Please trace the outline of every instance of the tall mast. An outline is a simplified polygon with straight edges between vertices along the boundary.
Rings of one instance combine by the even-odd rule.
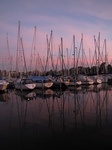
[[[96,39],[94,35],[94,38],[95,50],[96,61],[97,71],[97,75],[99,75],[98,62],[98,55],[96,50],[97,46]]]
[[[36,73],[36,27],[35,25],[34,37],[35,35],[34,48],[34,73]]]
[[[61,48],[62,60],[62,75],[64,75],[63,70],[63,38],[61,38]]]
[[[2,76],[4,77],[4,58],[2,56],[2,71],[3,69],[2,73],[3,72]]]
[[[69,63],[68,52],[68,48],[66,49],[67,53],[67,68],[68,72],[67,72],[69,76]]]
[[[24,51],[23,42],[21,37],[21,43],[23,54],[23,55],[24,62],[25,72],[27,76],[27,69],[25,56]]]
[[[82,68],[83,66],[83,62],[84,64],[83,59],[83,32],[82,35],[81,39],[82,47]]]
[[[11,64],[10,60],[11,62],[10,55],[9,45],[8,36],[8,32],[7,35],[7,42],[8,54],[8,63],[9,73],[9,77],[10,75],[11,71],[10,73],[11,69]]]
[[[89,47],[89,57],[90,61],[89,59],[90,65],[90,69],[92,67],[91,60],[91,51]]]
[[[17,49],[16,62],[16,74],[18,74],[19,70],[19,65],[18,67],[19,59],[20,47],[20,22],[19,20],[18,31],[17,44]]]
[[[40,57],[38,52],[38,57],[37,55],[38,61],[37,59],[38,65],[38,71],[39,73],[38,73],[40,77]]]
[[[78,58],[78,53],[77,55],[78,51],[76,46],[76,58],[77,56],[76,63],[76,73],[78,76],[78,66],[77,62]]]
[[[51,34],[50,38],[51,42],[51,62],[53,71],[54,71],[54,67],[53,58],[53,31],[51,29]]]
[[[47,47],[47,57],[45,67],[45,73],[46,73],[48,65],[49,54],[50,46],[48,40],[48,35],[46,35]]]
[[[100,54],[100,33],[99,31],[98,43],[98,67],[100,64],[100,58],[99,60]]]
[[[59,47],[59,56],[60,66],[59,68],[61,71],[62,67],[62,55],[60,47],[60,44]]]
[[[106,44],[106,39],[104,40],[105,44],[105,60],[106,70],[106,74],[107,72],[107,57]]]
[[[74,77],[75,75],[75,35],[73,35],[73,42],[74,54],[73,53],[74,57]]]

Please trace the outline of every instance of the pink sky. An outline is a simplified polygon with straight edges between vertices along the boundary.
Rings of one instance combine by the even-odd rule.
[[[71,0],[54,1],[48,0],[46,4],[45,0],[38,1],[34,0],[28,0],[23,2],[22,0],[16,1],[11,0],[10,2],[7,0],[7,3],[1,0],[0,11],[0,17],[1,21],[0,26],[0,50],[3,58],[7,56],[7,50],[6,35],[8,32],[9,43],[10,49],[10,53],[13,58],[13,67],[15,70],[15,65],[17,49],[18,22],[20,19],[21,25],[21,36],[23,40],[25,55],[27,62],[28,66],[31,56],[31,47],[33,38],[34,30],[34,26],[38,27],[37,28],[37,34],[36,49],[40,56],[46,58],[47,48],[46,35],[50,36],[51,30],[53,30],[53,47],[54,59],[56,59],[58,55],[58,47],[61,41],[61,36],[63,39],[63,48],[65,57],[66,59],[66,49],[68,48],[69,53],[70,57],[70,60],[72,60],[73,44],[73,35],[75,35],[76,41],[76,47],[79,49],[81,39],[81,35],[83,32],[83,47],[89,61],[89,47],[91,50],[92,54],[94,54],[94,34],[97,40],[100,31],[101,38],[100,49],[102,50],[104,39],[106,39],[107,43],[107,47],[108,59],[111,63],[112,54],[111,50],[112,46],[112,27],[111,29],[112,23],[112,0],[103,1],[105,0],[76,0],[77,1]]]

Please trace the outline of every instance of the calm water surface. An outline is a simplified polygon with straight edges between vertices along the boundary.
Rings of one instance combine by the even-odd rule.
[[[18,149],[22,150],[31,149],[38,149],[47,148],[52,149],[65,148],[76,149],[76,147],[83,148],[103,147],[107,147],[112,146],[112,87],[106,84],[97,85],[84,87],[81,86],[76,89],[74,89],[71,87],[63,91],[58,89],[52,90],[53,89],[44,90],[44,91],[36,89],[31,92],[22,92],[15,90],[8,89],[5,93],[0,93],[0,144],[4,149],[7,148]]]

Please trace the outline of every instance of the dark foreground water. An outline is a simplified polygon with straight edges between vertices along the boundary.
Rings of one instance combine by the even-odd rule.
[[[21,150],[36,149],[36,150],[40,149],[44,150],[45,149],[60,149],[67,148],[72,149],[85,148],[89,149],[94,148],[107,148],[112,146],[112,86],[105,84],[95,86],[79,87],[76,89],[70,88],[63,91],[56,89],[54,90],[50,89],[42,91],[43,90],[34,90],[33,93],[29,92],[22,92],[15,90],[10,89],[4,93],[0,93],[0,146],[2,149],[13,149],[17,150],[17,149]]]

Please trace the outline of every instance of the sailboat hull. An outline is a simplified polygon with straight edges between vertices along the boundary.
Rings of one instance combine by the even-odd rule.
[[[53,86],[53,81],[48,78],[44,76],[31,76],[27,77],[27,79],[31,79],[36,82],[36,88],[42,88],[40,89],[49,88]]]
[[[42,83],[37,82],[36,84],[36,88],[43,88],[41,89],[45,88],[49,88],[53,86],[53,82],[46,82],[48,83],[40,82]]]
[[[20,90],[33,90],[36,86],[36,84],[33,80],[29,79],[17,79],[15,82],[15,89]]]
[[[15,89],[22,90],[20,89],[25,90],[33,90],[36,86],[36,84],[23,84],[19,83],[21,84],[17,83],[19,84],[15,84]]]
[[[69,84],[69,86],[77,86],[81,85],[81,81],[70,81]]]
[[[0,84],[0,91],[3,91],[7,89],[8,84]]]
[[[0,91],[2,91],[6,90],[9,83],[4,80],[0,80]]]

